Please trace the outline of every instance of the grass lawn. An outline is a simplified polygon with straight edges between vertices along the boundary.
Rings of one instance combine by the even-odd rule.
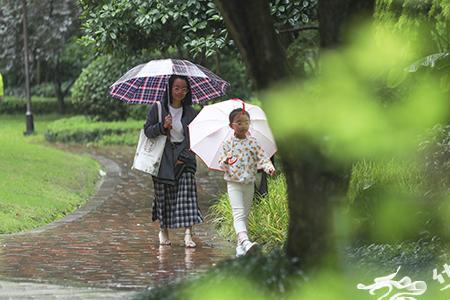
[[[36,135],[27,137],[22,134],[25,129],[25,115],[0,115],[0,233],[11,233],[38,227],[63,217],[83,204],[93,192],[98,178],[99,164],[89,157],[76,155],[53,148],[45,143],[42,135],[48,123],[60,118],[52,115],[35,116],[35,127]]]

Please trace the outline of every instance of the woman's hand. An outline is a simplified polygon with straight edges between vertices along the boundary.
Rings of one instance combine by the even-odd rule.
[[[180,160],[177,160],[176,163],[176,165],[180,165],[185,163],[184,162]]]
[[[172,127],[172,119],[171,115],[167,115],[164,120],[164,121],[163,127],[166,129],[171,129]]]

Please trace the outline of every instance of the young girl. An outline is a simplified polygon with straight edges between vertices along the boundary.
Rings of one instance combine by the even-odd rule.
[[[250,124],[250,117],[248,112],[240,108],[232,111],[229,116],[229,125],[234,131],[234,135],[223,143],[221,155],[219,159],[219,163],[225,172],[224,178],[227,182],[227,187],[234,220],[234,226],[237,236],[236,257],[242,256],[254,251],[257,244],[250,241],[247,232],[247,225],[249,212],[252,202],[254,191],[254,184],[256,177],[257,170],[262,169],[272,177],[275,173],[275,168],[269,159],[265,157],[264,152],[254,137],[248,136],[248,132]]]

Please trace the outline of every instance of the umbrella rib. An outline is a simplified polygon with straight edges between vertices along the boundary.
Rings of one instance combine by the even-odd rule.
[[[224,127],[220,127],[222,128],[218,128],[211,132],[206,135],[202,136],[202,139],[199,141],[201,141],[206,138],[211,137],[209,136],[213,135],[222,130],[224,130]],[[192,147],[196,145],[197,145],[197,143],[195,144],[190,146]]]

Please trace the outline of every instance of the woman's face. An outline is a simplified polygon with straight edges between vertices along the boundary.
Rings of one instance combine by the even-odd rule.
[[[178,102],[182,102],[186,95],[189,91],[188,86],[186,81],[180,78],[176,78],[173,83],[171,92],[172,94],[172,101]]]

